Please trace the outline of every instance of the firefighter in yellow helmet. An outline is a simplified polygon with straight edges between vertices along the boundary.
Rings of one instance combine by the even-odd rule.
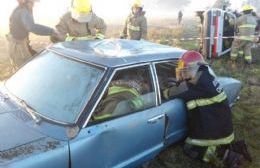
[[[143,5],[141,1],[142,0],[135,0],[132,6],[132,10],[129,16],[127,17],[123,31],[121,34],[121,38],[125,38],[135,40],[147,39],[147,20],[145,16],[145,12],[143,10]]]
[[[72,3],[71,10],[63,15],[60,20],[60,21],[56,26],[56,28],[61,35],[62,33],[62,36],[58,37],[52,37],[52,41],[54,42],[63,41],[84,40],[97,39],[104,39],[106,30],[106,26],[105,22],[92,11],[92,7],[90,1],[91,0],[73,0]]]
[[[242,16],[238,18],[237,23],[238,31],[238,35],[233,42],[232,46],[231,55],[231,59],[232,61],[236,61],[237,57],[241,55],[242,57],[243,55],[246,62],[246,63],[251,64],[252,62],[252,58],[251,49],[256,38],[255,37],[255,31],[257,24],[257,19],[256,17],[252,15],[253,9],[253,7],[249,5],[245,5],[243,8],[243,14]]]

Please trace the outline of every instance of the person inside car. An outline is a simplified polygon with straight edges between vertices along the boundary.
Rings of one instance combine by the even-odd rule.
[[[103,120],[112,117],[129,113],[141,109],[143,106],[143,101],[139,98],[142,94],[144,90],[142,86],[143,86],[141,81],[135,76],[138,75],[134,72],[131,72],[127,74],[123,73],[118,75],[114,81],[112,81],[109,87],[105,97],[101,102],[94,115],[94,120]],[[119,112],[115,112],[115,110],[120,102],[123,102],[124,100],[125,102],[123,106],[120,110],[116,110]]]

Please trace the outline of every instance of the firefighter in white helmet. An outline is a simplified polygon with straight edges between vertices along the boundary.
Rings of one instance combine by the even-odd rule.
[[[34,3],[38,0],[17,0],[18,4],[19,5],[15,8],[10,17],[9,30],[11,32],[7,35],[7,39],[9,44],[9,54],[12,67],[14,71],[17,69],[26,62],[31,59],[32,55],[36,54],[36,50],[35,52],[30,45],[29,37],[29,33],[33,33],[39,35],[45,36],[49,36],[55,33],[54,29],[48,27],[34,23],[33,12]]]
[[[135,40],[147,39],[147,20],[145,16],[145,12],[143,10],[143,5],[141,1],[142,0],[135,0],[133,4],[132,5],[132,10],[129,16],[127,17],[123,31],[121,34],[121,38],[125,38]]]
[[[237,22],[238,30],[238,35],[233,42],[232,46],[231,55],[231,59],[234,63],[239,55],[244,56],[246,63],[251,64],[252,62],[252,58],[251,49],[255,40],[255,31],[257,24],[257,19],[256,17],[252,15],[253,9],[253,7],[249,5],[245,5],[243,8],[243,14],[242,16],[238,18]]]
[[[71,10],[63,15],[60,20],[60,21],[56,26],[56,28],[60,34],[62,34],[61,38],[53,37],[52,40],[53,42],[62,41],[85,40],[96,39],[105,39],[106,25],[104,21],[104,20],[99,17],[92,11],[92,7],[90,1],[91,0],[73,0],[71,8]]]

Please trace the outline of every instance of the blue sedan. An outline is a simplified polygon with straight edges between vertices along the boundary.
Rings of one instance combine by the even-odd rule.
[[[137,167],[149,161],[170,145],[182,140],[186,137],[186,108],[183,100],[177,99],[167,101],[162,99],[160,90],[169,87],[168,79],[175,79],[175,68],[179,59],[185,51],[167,46],[155,44],[144,41],[114,40],[94,40],[92,41],[76,41],[56,44],[48,48],[23,66],[9,79],[1,83],[0,94],[0,167],[21,168],[66,168],[106,168]],[[100,111],[107,111],[104,107],[107,95],[112,92],[109,88],[119,82],[123,83],[127,80],[137,90],[132,91],[141,104],[136,108],[130,107],[129,102],[137,103],[128,98],[118,99],[110,110],[108,115],[100,115]],[[228,95],[230,106],[234,103],[238,96],[241,88],[241,82],[231,78],[217,77]],[[112,106],[111,102],[106,104]]]

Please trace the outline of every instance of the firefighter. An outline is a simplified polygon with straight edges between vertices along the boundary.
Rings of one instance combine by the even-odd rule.
[[[38,0],[17,0],[19,5],[15,8],[10,17],[9,27],[10,33],[6,36],[9,43],[9,54],[12,67],[13,71],[17,70],[17,69],[31,58],[31,56],[37,53],[31,48],[29,38],[29,33],[31,32],[38,35],[49,36],[53,34],[56,34],[54,30],[54,29],[41,25],[35,23],[34,20],[33,15],[33,11],[34,3]]]
[[[258,35],[258,39],[256,39],[257,43],[260,43],[260,18],[258,18],[257,23],[256,31],[256,35]]]
[[[233,42],[231,52],[231,59],[233,62],[236,61],[237,57],[241,55],[242,57],[243,55],[246,62],[246,63],[251,64],[252,62],[252,58],[251,49],[253,45],[253,42],[255,42],[255,29],[257,25],[257,21],[256,17],[252,15],[253,9],[253,7],[249,5],[245,5],[243,8],[243,14],[242,16],[238,18],[237,22],[238,30],[238,35]]]
[[[181,25],[183,16],[183,12],[180,10],[178,13],[178,19],[177,17],[178,23],[178,25]]]
[[[92,7],[90,1],[91,0],[73,0],[71,10],[63,15],[60,20],[60,21],[56,26],[56,28],[61,35],[61,38],[53,37],[52,36],[52,40],[53,42],[64,41],[82,40],[99,39],[105,39],[106,25],[104,21],[104,20],[99,17],[92,11]]]
[[[179,85],[178,87],[174,86],[164,90],[163,93],[165,99],[181,98],[185,101],[188,112],[188,137],[185,142],[184,151],[188,156],[213,164],[217,164],[213,161],[220,157],[228,167],[234,167],[240,164],[244,156],[250,160],[250,156],[246,149],[245,143],[242,141],[238,143],[231,144],[234,140],[233,126],[232,125],[231,110],[228,103],[227,96],[223,89],[215,78],[210,72],[206,63],[200,53],[193,51],[187,51],[180,59],[176,71],[177,80],[180,81],[181,88],[186,88],[183,92],[178,91]],[[232,145],[235,150],[230,150]]]
[[[111,82],[111,83],[105,97],[102,102],[102,103],[97,109],[97,110],[94,115],[94,120],[101,120],[109,118],[115,116],[121,115],[139,110],[143,107],[143,101],[139,97],[142,95],[143,91],[142,83],[139,79],[143,77],[139,77],[137,81],[136,74],[132,72],[129,72],[131,73],[119,75],[121,78],[115,80]],[[116,112],[115,110],[118,104],[124,101],[125,101],[124,108]]]
[[[136,40],[147,39],[147,20],[145,16],[145,12],[143,10],[143,6],[141,2],[141,0],[137,0],[133,3],[132,7],[132,11],[131,14],[127,17],[123,31],[121,35],[121,38],[127,38],[132,40]]]

